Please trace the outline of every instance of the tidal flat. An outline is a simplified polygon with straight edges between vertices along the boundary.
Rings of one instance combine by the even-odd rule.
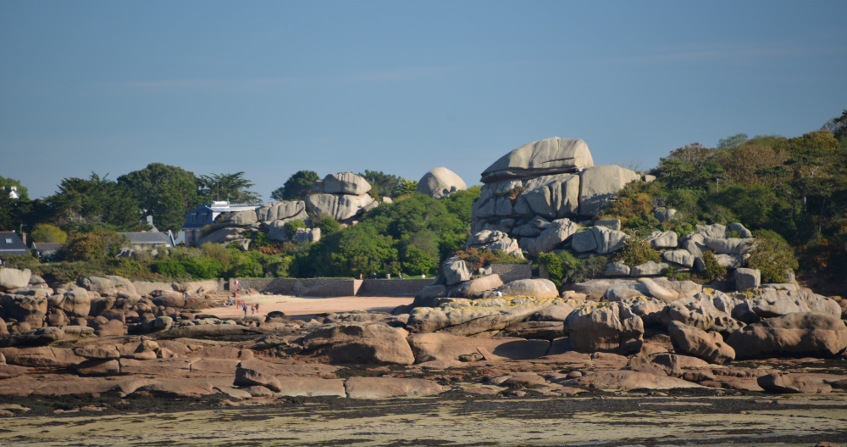
[[[746,394],[717,396],[694,393],[595,393],[588,397],[546,397],[470,396],[457,391],[433,397],[412,399],[358,400],[335,398],[275,398],[264,401],[235,402],[222,399],[166,399],[147,397],[123,399],[65,402],[45,400],[27,402],[31,410],[23,415],[4,419],[0,434],[0,446],[177,446],[215,445],[226,446],[635,446],[666,446],[689,445],[724,446],[813,446],[819,442],[845,443],[847,436],[847,395],[778,395]]]

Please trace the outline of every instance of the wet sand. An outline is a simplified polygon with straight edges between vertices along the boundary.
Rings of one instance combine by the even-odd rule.
[[[625,395],[582,398],[529,398],[473,397],[455,395],[424,399],[399,399],[379,401],[352,401],[348,399],[280,399],[258,406],[253,403],[240,408],[226,402],[217,403],[219,408],[192,409],[188,403],[185,411],[100,414],[66,414],[61,416],[19,417],[7,421],[0,433],[0,444],[19,446],[155,446],[178,445],[407,446],[586,446],[685,445],[812,446],[821,441],[844,443],[847,439],[847,400],[842,396],[794,396],[784,397],[728,396],[722,397]]]

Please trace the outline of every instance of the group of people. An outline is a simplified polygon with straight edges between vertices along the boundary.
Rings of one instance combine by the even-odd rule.
[[[257,303],[250,306],[251,315],[255,315],[259,310],[259,304]],[[242,302],[241,305],[245,318],[247,315],[248,311],[248,307],[246,303],[247,302]]]
[[[234,302],[231,298],[225,305],[230,306],[234,305],[238,308],[241,308],[244,313],[245,318],[248,313],[248,307],[247,303],[243,301],[239,302],[238,301]],[[259,310],[259,304],[257,303],[249,306],[251,315],[255,315]]]

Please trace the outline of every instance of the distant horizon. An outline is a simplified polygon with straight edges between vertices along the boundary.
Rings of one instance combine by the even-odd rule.
[[[180,167],[197,175],[244,172],[264,201],[296,171],[311,170],[322,176],[339,172],[381,171],[415,181],[439,165],[456,172],[469,186],[480,184],[480,173],[501,156],[529,142],[557,136],[585,140],[596,164],[640,165],[647,170],[674,149],[696,142],[713,148],[720,139],[738,134],[795,137],[817,129],[847,108],[847,2],[831,0],[808,3],[785,1],[644,2],[610,1],[601,3],[476,1],[411,3],[370,0],[360,2],[224,1],[69,2],[0,0],[0,176],[19,180],[33,199],[52,195],[63,178],[88,178],[92,172],[113,179],[156,162]]]

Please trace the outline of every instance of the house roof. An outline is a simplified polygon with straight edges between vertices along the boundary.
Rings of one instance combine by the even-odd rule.
[[[30,253],[29,250],[17,234],[11,231],[0,231],[0,255],[26,255]]]
[[[128,232],[119,234],[129,239],[130,243],[134,245],[172,245],[172,241],[171,237],[168,233],[154,232]]]
[[[43,253],[43,252],[58,251],[66,244],[62,243],[46,243],[32,242],[33,249],[37,250]]]

